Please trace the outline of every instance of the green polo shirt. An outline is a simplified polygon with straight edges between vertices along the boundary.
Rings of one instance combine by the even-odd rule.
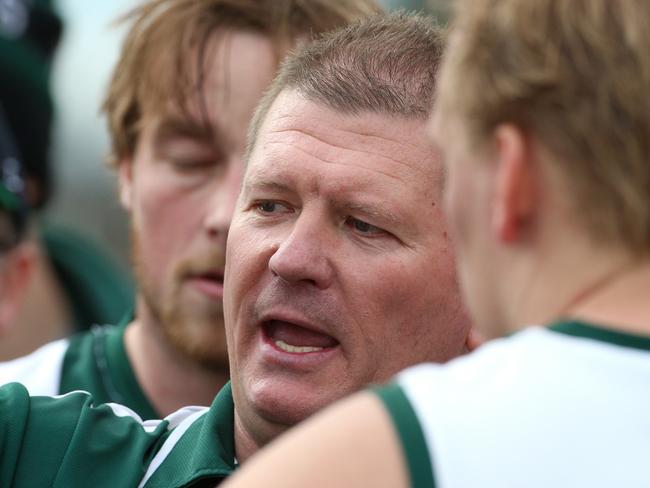
[[[132,314],[127,314],[118,326],[94,326],[91,330],[72,337],[64,356],[60,379],[59,393],[81,390],[90,392],[97,403],[118,403],[126,406],[135,411],[142,419],[156,419],[162,417],[155,410],[143,392],[136,378],[125,348],[124,335],[126,327],[132,318]]]
[[[196,407],[179,411],[160,421],[141,421],[134,413],[123,407],[107,404],[97,405],[88,393],[74,392],[55,399],[48,397],[31,397],[21,384],[13,383],[0,388],[0,486],[27,487],[41,486],[64,487],[78,486],[109,487],[119,486],[178,487],[215,486],[235,470],[234,433],[234,410],[230,383],[222,389],[209,409]]]

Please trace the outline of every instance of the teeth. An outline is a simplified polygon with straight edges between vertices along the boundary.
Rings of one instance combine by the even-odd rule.
[[[276,340],[275,345],[282,350],[286,352],[293,353],[306,353],[319,351],[325,349],[322,347],[300,346],[291,345],[281,340]]]

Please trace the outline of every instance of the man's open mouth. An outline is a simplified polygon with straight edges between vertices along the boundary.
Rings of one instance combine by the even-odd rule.
[[[330,335],[289,322],[278,320],[269,320],[262,323],[262,327],[264,334],[269,341],[274,344],[276,348],[288,353],[299,354],[315,353],[338,346],[339,342]]]

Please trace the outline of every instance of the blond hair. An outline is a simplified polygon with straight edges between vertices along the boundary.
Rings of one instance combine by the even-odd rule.
[[[320,33],[336,28],[380,11],[374,0],[150,0],[123,18],[133,22],[124,42],[120,58],[114,70],[102,109],[106,113],[111,140],[109,163],[114,166],[122,159],[134,154],[144,113],[158,115],[172,105],[184,111],[195,97],[200,96],[206,46],[207,42],[216,31],[226,29],[244,29],[268,35],[273,43],[278,59],[299,39],[308,39]]]
[[[437,104],[440,114],[459,115],[468,130],[469,139],[474,146],[485,143],[499,123],[513,123],[534,136],[552,155],[551,161],[563,182],[578,216],[592,237],[599,242],[619,244],[636,253],[647,253],[650,249],[650,55],[650,3],[646,0],[459,0],[457,4],[457,15],[440,77]]]
[[[425,120],[432,104],[437,71],[444,45],[443,32],[432,17],[401,12],[373,16],[341,29],[326,34],[313,43],[287,57],[270,87],[260,103],[252,121],[248,139],[248,154],[252,149],[260,128],[271,106],[280,93],[285,90],[294,90],[309,100],[320,103],[332,109],[347,114],[370,112],[415,119]]]

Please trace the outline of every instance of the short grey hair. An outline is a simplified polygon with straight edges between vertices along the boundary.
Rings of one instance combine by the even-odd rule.
[[[323,35],[314,42],[291,54],[286,58],[273,82],[259,104],[250,127],[248,141],[248,155],[254,146],[259,130],[276,98],[283,90],[294,90],[309,100],[320,103],[334,110],[351,115],[368,112],[426,120],[433,103],[436,77],[444,46],[444,33],[432,17],[412,13],[399,12],[376,15],[351,25]]]

